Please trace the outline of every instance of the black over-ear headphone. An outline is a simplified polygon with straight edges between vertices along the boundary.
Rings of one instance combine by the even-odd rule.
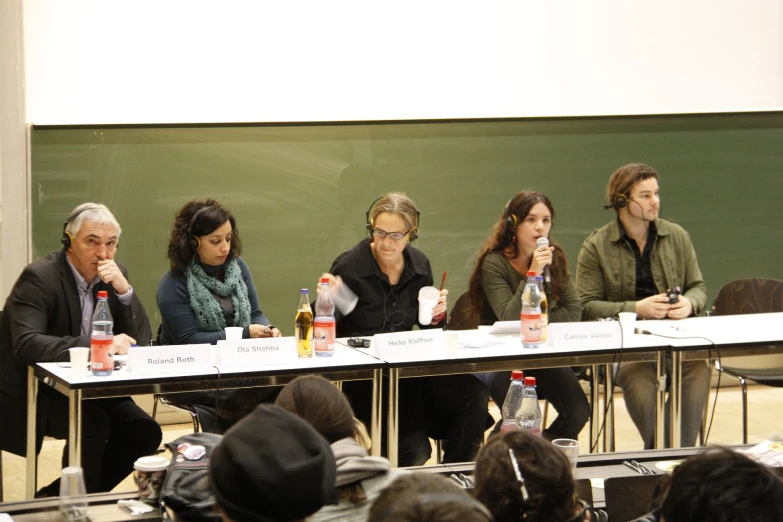
[[[506,228],[507,241],[511,242],[515,232],[515,229],[518,223],[518,219],[516,215],[510,211],[509,206],[513,199],[512,197],[503,208],[504,221],[504,225]]]
[[[624,208],[628,205],[630,197],[626,194],[618,194],[614,199],[612,203],[604,206],[605,210],[612,208],[619,209]]]
[[[200,246],[200,242],[199,238],[193,235],[192,231],[195,223],[198,216],[203,213],[207,210],[212,208],[212,206],[205,206],[195,212],[191,219],[190,223],[187,230],[187,234],[189,238],[190,244],[193,250],[196,251]]]
[[[60,240],[65,250],[67,250],[73,243],[75,239],[70,233],[66,231],[68,225],[73,221],[82,213],[89,210],[95,210],[101,208],[95,205],[91,205],[77,211],[71,214],[68,218],[63,224],[63,231],[61,240]]]
[[[374,220],[370,216],[373,209],[376,203],[386,195],[377,198],[373,201],[369,207],[366,212],[366,221],[365,226],[367,231],[367,235],[370,236],[372,235],[372,231],[374,227]],[[418,229],[420,222],[420,213],[414,205],[414,209],[416,213],[416,223],[414,228],[410,232],[409,241],[413,241],[418,238]]]

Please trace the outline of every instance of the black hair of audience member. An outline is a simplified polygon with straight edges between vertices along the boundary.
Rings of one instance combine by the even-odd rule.
[[[660,511],[660,519],[669,522],[695,522],[699,521],[722,522],[770,522],[783,520],[783,480],[772,470],[733,450],[723,447],[713,447],[687,459],[673,471],[668,489]]]
[[[221,443],[214,449],[210,462],[209,477],[211,486],[224,519],[236,522],[261,522],[298,521],[314,513],[326,504],[336,504],[335,484],[336,466],[330,444],[304,420],[280,407],[271,405],[259,405],[255,410],[227,431]]]
[[[544,438],[521,430],[501,433],[491,436],[478,455],[474,473],[476,498],[490,510],[496,522],[515,522],[523,519],[529,522],[558,522],[571,520],[583,507],[576,502],[574,481],[570,464],[565,455]],[[529,496],[527,502],[523,498],[508,449],[513,450]]]
[[[318,375],[304,375],[296,378],[283,388],[277,398],[275,404],[303,418],[331,444],[346,438],[352,438],[362,445],[366,445],[366,440],[347,398],[333,383]],[[338,500],[355,504],[365,501],[367,496],[360,483],[356,482],[337,488]]]
[[[463,489],[450,479],[439,475],[420,472],[415,472],[401,476],[384,489],[371,507],[367,522],[492,522],[492,516],[485,506],[474,499]]]
[[[241,255],[242,245],[234,216],[231,212],[214,199],[194,200],[187,203],[178,211],[172,229],[169,243],[167,256],[170,262],[171,271],[184,271],[196,256],[196,252],[191,243],[194,237],[200,237],[211,233],[228,221],[231,225],[232,230],[231,243],[227,260],[235,259]],[[194,216],[199,213],[194,222]]]

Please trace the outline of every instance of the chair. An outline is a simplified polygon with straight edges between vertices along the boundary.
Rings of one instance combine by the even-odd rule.
[[[636,476],[614,477],[604,479],[606,512],[610,521],[626,521],[633,520],[649,512],[652,508],[652,504],[658,483],[664,475],[640,475]]]
[[[469,296],[467,291],[459,296],[452,309],[448,319],[448,329],[453,330],[470,330],[478,328],[479,321],[470,319],[468,315],[469,305]]]
[[[712,315],[729,315],[783,312],[783,282],[771,279],[754,278],[752,279],[741,279],[729,282],[722,287],[716,296],[712,308]],[[717,360],[715,366],[716,370],[735,378],[740,382],[742,394],[743,426],[743,443],[748,444],[747,389],[747,380],[773,387],[783,387],[783,368],[740,368],[723,365]]]
[[[176,404],[173,403],[168,400],[164,394],[154,394],[153,401],[152,419],[156,419],[158,403],[160,403],[171,408],[185,412],[190,415],[192,420],[194,433],[197,433],[201,431],[199,415],[195,409],[191,406]]]

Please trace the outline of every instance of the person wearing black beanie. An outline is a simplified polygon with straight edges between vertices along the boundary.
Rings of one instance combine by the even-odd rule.
[[[301,520],[317,511],[324,505],[337,503],[335,488],[336,468],[334,457],[329,443],[306,422],[297,416],[277,406],[260,405],[250,414],[227,431],[223,440],[214,450],[210,463],[210,482],[224,519],[236,522],[291,522]]]

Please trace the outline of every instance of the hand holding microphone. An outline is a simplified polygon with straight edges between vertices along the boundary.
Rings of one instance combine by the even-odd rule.
[[[553,258],[554,247],[550,247],[548,238],[544,237],[539,237],[536,242],[536,249],[533,253],[533,258],[531,261],[529,269],[534,271],[538,274],[542,274],[544,278],[544,285],[546,294],[551,296],[551,273],[550,268]]]

